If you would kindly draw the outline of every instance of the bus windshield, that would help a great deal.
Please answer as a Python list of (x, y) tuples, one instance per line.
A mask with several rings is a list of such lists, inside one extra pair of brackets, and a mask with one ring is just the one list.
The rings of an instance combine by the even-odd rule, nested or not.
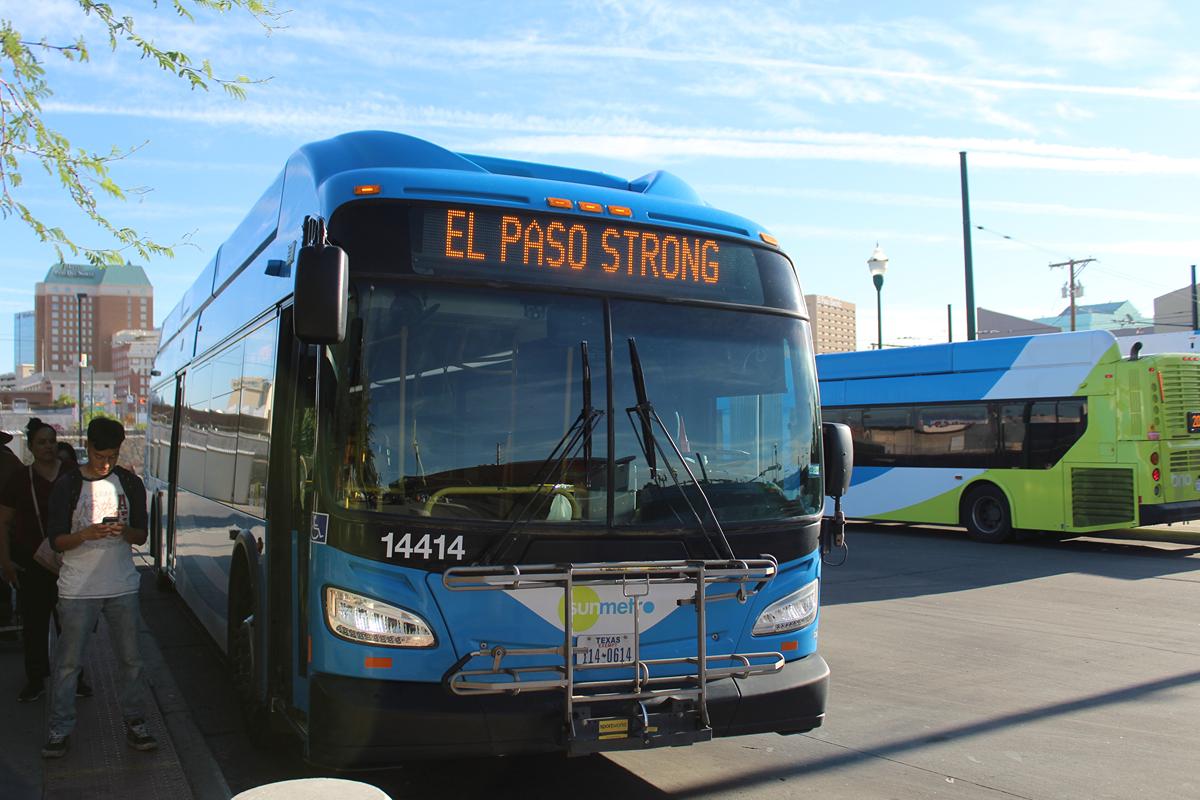
[[(540, 292), (422, 286), (385, 279), (358, 279), (352, 293), (352, 328), (346, 342), (330, 350), (337, 385), (325, 456), (336, 468), (333, 484), (341, 507), (395, 514), (505, 523), (518, 519), (562, 525), (645, 525), (693, 527), (696, 523), (685, 501), (700, 482), (722, 523), (787, 519), (821, 512), (821, 493), (815, 383), (807, 323), (793, 317), (637, 301), (610, 301), (614, 376), (605, 371), (605, 303), (598, 299)], [(625, 410), (636, 403), (626, 339), (637, 340), (650, 400), (694, 477), (690, 477), (659, 428), (655, 438), (670, 456), (651, 467)], [(589, 434), (570, 435), (585, 404), (583, 342), (587, 345), (592, 404), (600, 414)], [(610, 424), (615, 444), (611, 482), (608, 464)], [(575, 446), (551, 460), (564, 438)], [(610, 381), (614, 408), (607, 408)]]

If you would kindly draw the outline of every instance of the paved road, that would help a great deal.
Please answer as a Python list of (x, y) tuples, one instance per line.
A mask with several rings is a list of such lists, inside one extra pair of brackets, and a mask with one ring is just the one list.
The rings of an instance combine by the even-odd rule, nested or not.
[[(821, 637), (834, 676), (826, 726), (808, 735), (741, 737), (678, 750), (662, 750), (569, 762), (551, 758), (429, 764), (365, 776), (397, 799), (486, 792), (493, 797), (742, 797), (820, 796), (824, 798), (1200, 798), (1200, 550), (1200, 537), (1035, 540), (1004, 546), (975, 545), (957, 531), (874, 526), (852, 530), (850, 561), (826, 572)], [(293, 753), (255, 754), (242, 736), (215, 651), (184, 618), (176, 598), (158, 596), (142, 608), (233, 790), (307, 772)]]

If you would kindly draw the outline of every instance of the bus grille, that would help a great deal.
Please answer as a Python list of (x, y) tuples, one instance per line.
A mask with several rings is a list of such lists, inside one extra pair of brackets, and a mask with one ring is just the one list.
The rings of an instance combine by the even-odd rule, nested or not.
[(1187, 431), (1186, 415), (1190, 412), (1200, 411), (1200, 363), (1185, 362), (1163, 364), (1160, 369), (1164, 399), (1163, 410), (1165, 417), (1163, 423), (1167, 436), (1171, 438), (1190, 436)]
[(1200, 475), (1200, 448), (1193, 448), (1191, 449), (1177, 451), (1170, 453), (1169, 464), (1170, 469), (1173, 474), (1195, 474)]
[(1079, 527), (1132, 522), (1134, 518), (1133, 476), (1132, 470), (1105, 468), (1077, 468), (1071, 469), (1073, 525)]

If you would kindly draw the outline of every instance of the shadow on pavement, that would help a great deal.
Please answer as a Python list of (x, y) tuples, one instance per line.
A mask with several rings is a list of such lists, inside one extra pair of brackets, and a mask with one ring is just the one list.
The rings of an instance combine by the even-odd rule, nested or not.
[(1190, 672), (1126, 687), (1117, 690), (1095, 694), (1060, 703), (1037, 707), (1018, 712), (980, 720), (971, 723), (928, 732), (862, 750), (846, 749), (842, 753), (793, 765), (787, 765), (743, 773), (729, 779), (711, 782), (673, 793), (674, 798), (704, 797), (717, 796), (727, 792), (736, 797), (751, 787), (835, 769), (876, 758), (893, 759), (926, 746), (978, 736), (993, 731), (1103, 706), (1136, 701), (1149, 695), (1200, 681), (1200, 672)]
[(1200, 582), (1200, 545), (1173, 543), (1168, 535), (1150, 542), (1141, 538), (1102, 539), (1097, 536), (1071, 538), (1026, 534), (1018, 541), (1001, 545), (981, 544), (968, 539), (961, 530), (918, 526), (852, 524), (847, 531), (848, 559), (845, 565), (823, 569), (822, 605), (834, 605), (948, 593), (985, 586), (1006, 584), (1067, 573), (1083, 573), (1124, 580), (1140, 580), (1190, 574)]

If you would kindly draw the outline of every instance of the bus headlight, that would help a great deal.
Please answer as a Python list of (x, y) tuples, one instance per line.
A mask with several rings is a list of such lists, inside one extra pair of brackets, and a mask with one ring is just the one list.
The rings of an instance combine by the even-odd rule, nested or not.
[(768, 606), (759, 616), (751, 633), (757, 636), (785, 633), (801, 629), (813, 623), (818, 612), (819, 580), (814, 580), (797, 591)]
[(328, 626), (334, 634), (344, 639), (360, 643), (392, 647), (420, 648), (434, 646), (436, 638), (428, 623), (416, 614), (374, 599), (364, 597), (342, 589), (325, 587), (325, 613)]

